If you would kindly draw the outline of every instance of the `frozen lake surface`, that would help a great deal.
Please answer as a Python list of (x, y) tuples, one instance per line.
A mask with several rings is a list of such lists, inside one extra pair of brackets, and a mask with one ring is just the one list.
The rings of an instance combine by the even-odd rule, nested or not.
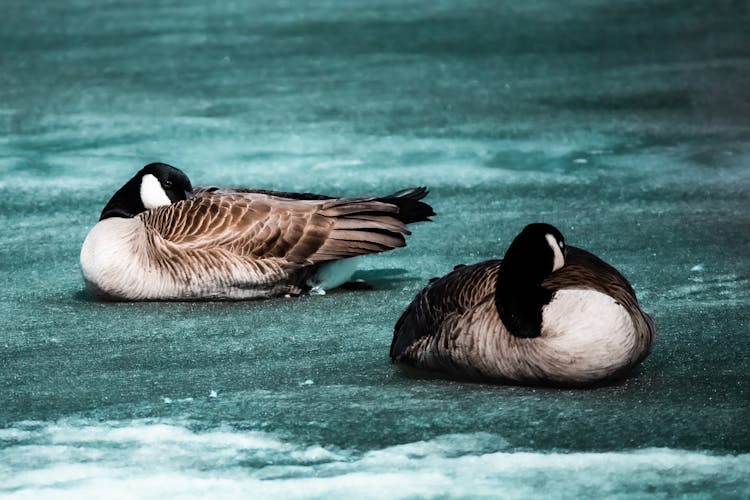
[[(5, 0), (0, 21), (0, 250), (0, 498), (321, 497), (560, 497), (750, 496), (750, 258), (750, 6), (745, 2), (622, 1), (518, 2), (329, 1), (303, 6), (298, 2), (121, 2)], [(184, 169), (196, 185), (242, 186), (339, 195), (386, 194), (407, 186), (428, 185), (436, 221), (414, 226), (406, 248), (363, 260), (358, 276), (373, 285), (372, 291), (336, 291), (323, 296), (238, 303), (96, 304), (83, 292), (78, 260), (79, 247), (109, 197), (144, 164), (160, 160)], [(621, 383), (591, 390), (554, 390), (410, 378), (389, 364), (388, 351), (396, 318), (426, 281), (458, 265), (501, 256), (516, 232), (532, 220), (557, 224), (571, 244), (589, 249), (622, 270), (657, 323), (655, 350), (638, 371)]]

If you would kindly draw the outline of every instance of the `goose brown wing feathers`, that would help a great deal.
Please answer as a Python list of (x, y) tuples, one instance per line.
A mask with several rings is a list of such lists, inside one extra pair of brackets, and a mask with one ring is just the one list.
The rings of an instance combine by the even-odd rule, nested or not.
[(490, 260), (471, 265), (458, 267), (453, 271), (441, 278), (434, 280), (421, 291), (417, 295), (402, 315), (395, 326), (393, 339), (390, 350), (391, 361), (401, 361), (409, 357), (409, 348), (424, 337), (441, 337), (441, 341), (450, 342), (452, 337), (462, 333), (454, 327), (460, 327), (460, 319), (466, 314), (472, 312), (482, 301), (493, 300), (500, 260)]
[(398, 207), (369, 198), (311, 200), (291, 200), (260, 193), (217, 190), (199, 190), (195, 198), (146, 212), (141, 215), (143, 223), (171, 245), (182, 248), (226, 252), (243, 259), (277, 259), (284, 264), (292, 267), (393, 249), (405, 245), (404, 235), (410, 234), (406, 226), (392, 215), (398, 211)]
[[(413, 187), (404, 189), (383, 197), (373, 197), (368, 199), (396, 206), (397, 210), (394, 216), (402, 222), (406, 224), (423, 221), (428, 221), (430, 217), (435, 215), (431, 206), (421, 201), (430, 193), (426, 187)], [(221, 194), (246, 194), (265, 195), (290, 200), (315, 201), (336, 200), (336, 197), (307, 193), (282, 192), (268, 190), (237, 188), (197, 187), (193, 191), (194, 196), (200, 196), (208, 193)]]
[(633, 302), (637, 305), (634, 291), (624, 276), (616, 269), (588, 251), (568, 245), (564, 266), (546, 279), (543, 284), (545, 288), (555, 291), (563, 288), (588, 288), (599, 291), (611, 296), (624, 305)]

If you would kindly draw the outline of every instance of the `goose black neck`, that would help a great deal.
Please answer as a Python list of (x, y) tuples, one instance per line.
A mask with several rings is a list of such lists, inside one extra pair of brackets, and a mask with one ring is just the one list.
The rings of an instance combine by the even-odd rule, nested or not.
[(542, 287), (543, 276), (530, 276), (522, 270), (505, 265), (507, 259), (502, 262), (499, 272), (495, 295), (495, 304), (501, 319), (509, 333), (520, 338), (533, 338), (541, 335), (542, 309), (552, 299), (552, 292)]
[(140, 178), (134, 177), (115, 193), (103, 209), (99, 220), (103, 220), (112, 217), (131, 218), (146, 210), (141, 199), (140, 192)]

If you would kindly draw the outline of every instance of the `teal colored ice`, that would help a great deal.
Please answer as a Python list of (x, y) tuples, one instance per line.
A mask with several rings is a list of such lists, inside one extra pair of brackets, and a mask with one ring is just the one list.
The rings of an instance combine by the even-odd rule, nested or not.
[[(197, 2), (4, 1), (0, 27), (0, 498), (104, 497), (119, 491), (125, 498), (210, 497), (349, 498), (586, 497), (749, 497), (750, 487), (750, 148), (750, 9), (747, 2), (606, 1), (450, 1)], [(357, 276), (374, 286), (370, 291), (337, 291), (320, 296), (234, 303), (95, 303), (84, 292), (78, 261), (80, 246), (110, 196), (142, 166), (156, 160), (184, 169), (195, 185), (239, 186), (340, 195), (388, 194), (405, 187), (427, 185), (435, 222), (414, 225), (406, 248), (364, 259)], [(461, 264), (500, 257), (518, 230), (536, 220), (559, 226), (569, 244), (588, 249), (623, 271), (658, 327), (653, 353), (631, 377), (612, 386), (579, 391), (477, 384), (406, 376), (388, 362), (393, 324), (425, 282)]]

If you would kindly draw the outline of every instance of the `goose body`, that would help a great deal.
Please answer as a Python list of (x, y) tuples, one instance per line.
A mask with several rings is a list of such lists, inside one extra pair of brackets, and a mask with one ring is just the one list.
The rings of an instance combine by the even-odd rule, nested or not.
[(589, 252), (565, 245), (560, 232), (547, 224), (533, 224), (523, 231), (536, 234), (536, 238), (517, 237), (503, 260), (493, 260), (456, 268), (453, 272), (431, 283), (419, 293), (403, 314), (396, 325), (390, 353), (393, 362), (474, 380), (569, 386), (590, 385), (620, 376), (642, 361), (650, 353), (654, 332), (653, 321), (640, 308), (632, 287), (617, 270)]
[(152, 164), (145, 167), (114, 195), (103, 211), (100, 221), (91, 229), (81, 249), (80, 263), (86, 287), (95, 297), (106, 300), (147, 300), (250, 299), (323, 291), (347, 281), (356, 268), (351, 258), (404, 246), (408, 223), (424, 220), (434, 214), (429, 206), (419, 200), (428, 193), (424, 188), (405, 190), (383, 198), (335, 198), (317, 195), (242, 189), (193, 188), (184, 173), (166, 164)]

